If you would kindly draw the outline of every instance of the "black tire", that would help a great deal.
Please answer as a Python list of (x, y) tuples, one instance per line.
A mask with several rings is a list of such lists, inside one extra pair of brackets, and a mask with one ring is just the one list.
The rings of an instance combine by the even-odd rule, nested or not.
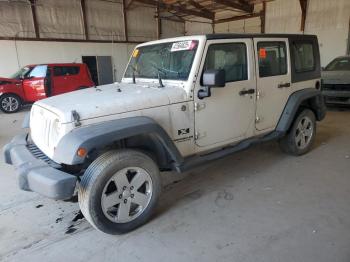
[[(316, 120), (315, 115), (312, 111), (308, 109), (304, 109), (298, 114), (293, 123), (290, 129), (286, 135), (281, 140), (280, 138), (279, 144), (282, 151), (288, 154), (297, 156), (302, 155), (310, 151), (314, 141), (316, 134)], [(305, 126), (304, 130), (301, 133), (300, 126)], [(302, 143), (303, 140), (306, 143)]]
[[(151, 217), (154, 211), (160, 195), (161, 189), (161, 182), (159, 173), (159, 169), (154, 161), (147, 155), (139, 151), (126, 149), (127, 150), (116, 150), (105, 153), (92, 162), (83, 175), (79, 185), (78, 196), (80, 208), (85, 217), (91, 224), (95, 228), (105, 233), (112, 234), (119, 234), (128, 232), (140, 226), (148, 221)], [(131, 167), (139, 168), (146, 172), (149, 176), (151, 181), (151, 193), (148, 199), (148, 203), (140, 214), (130, 221), (124, 222), (111, 221), (111, 219), (115, 208), (116, 215), (114, 219), (118, 218), (121, 205), (127, 202), (121, 202), (111, 207), (112, 211), (107, 211), (102, 206), (103, 197), (109, 197), (115, 194), (123, 198), (117, 201), (124, 201), (124, 193), (128, 190), (129, 196), (127, 201), (130, 201), (128, 215), (132, 213), (132, 206), (136, 205), (131, 198), (135, 192), (135, 198), (145, 184), (131, 191), (133, 179), (129, 180), (128, 189), (120, 189), (116, 181), (110, 179), (120, 176), (119, 172), (123, 172), (127, 168), (126, 178), (128, 175), (129, 170), (135, 170)], [(112, 193), (107, 193), (107, 191), (112, 191)], [(139, 174), (136, 172), (135, 177)], [(116, 188), (113, 187), (113, 183)]]
[(21, 109), (22, 105), (22, 101), (20, 97), (14, 94), (5, 94), (0, 97), (0, 109), (5, 113), (13, 113), (17, 112)]

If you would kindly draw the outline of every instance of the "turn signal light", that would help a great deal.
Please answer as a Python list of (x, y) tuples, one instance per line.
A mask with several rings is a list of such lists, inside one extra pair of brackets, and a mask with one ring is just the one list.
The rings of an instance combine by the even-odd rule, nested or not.
[(77, 154), (79, 157), (83, 157), (82, 158), (86, 156), (87, 152), (88, 151), (84, 148), (80, 148), (77, 150)]

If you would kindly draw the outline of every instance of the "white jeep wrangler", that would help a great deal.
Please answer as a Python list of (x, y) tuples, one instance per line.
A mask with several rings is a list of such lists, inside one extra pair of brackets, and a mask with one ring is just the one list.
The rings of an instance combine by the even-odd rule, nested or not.
[(15, 137), (4, 149), (5, 161), (17, 168), (20, 189), (33, 191), (54, 199), (66, 199), (72, 197), (77, 186), (80, 209), (88, 221), (97, 229), (110, 234), (127, 232), (145, 223), (152, 215), (161, 192), (160, 172), (172, 170), (179, 172), (246, 148), (253, 144), (274, 139), (278, 140), (283, 151), (295, 155), (302, 155), (310, 150), (316, 134), (316, 120), (321, 121), (325, 115), (325, 106), (320, 91), (320, 61), (317, 37), (309, 35), (261, 35), (216, 34), (212, 35), (190, 36), (154, 41), (138, 45), (134, 50), (121, 82), (52, 97), (35, 103), (26, 121), (31, 130), (28, 134)]

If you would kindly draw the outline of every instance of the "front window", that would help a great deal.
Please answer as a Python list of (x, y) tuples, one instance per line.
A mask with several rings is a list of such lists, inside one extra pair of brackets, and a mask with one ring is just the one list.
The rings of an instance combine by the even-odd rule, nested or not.
[(47, 71), (47, 65), (39, 65), (37, 66), (29, 73), (28, 77), (31, 78), (41, 78), (46, 77)]
[(331, 62), (326, 66), (325, 70), (328, 71), (350, 71), (350, 58), (337, 58)]
[(28, 75), (31, 71), (34, 68), (32, 67), (28, 67), (26, 66), (22, 68), (17, 71), (17, 72), (10, 76), (10, 78), (17, 79), (22, 79), (28, 76)]
[(212, 69), (225, 69), (225, 74), (226, 82), (242, 81), (248, 79), (248, 67), (247, 60), (246, 45), (243, 43), (224, 43), (222, 44), (213, 44), (209, 46), (207, 53), (206, 60), (204, 66), (204, 71)]
[(187, 80), (189, 76), (194, 58), (198, 45), (198, 41), (190, 40), (186, 41), (181, 41), (164, 43), (140, 47), (134, 50), (132, 56), (131, 60), (128, 66), (124, 77), (129, 78), (135, 77), (136, 78), (147, 78), (156, 79), (159, 75), (162, 79), (177, 80)]

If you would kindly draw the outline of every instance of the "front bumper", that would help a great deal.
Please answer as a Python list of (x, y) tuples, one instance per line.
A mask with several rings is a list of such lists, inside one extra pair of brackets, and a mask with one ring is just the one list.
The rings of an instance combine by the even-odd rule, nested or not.
[(325, 98), (325, 102), (327, 103), (342, 104), (350, 104), (350, 91), (343, 91), (327, 90), (323, 90), (322, 93)]
[(36, 192), (47, 197), (55, 199), (67, 199), (73, 196), (77, 180), (77, 176), (71, 175), (56, 168), (39, 158), (28, 149), (27, 134), (23, 134), (17, 136), (9, 143), (3, 149), (5, 161), (8, 164), (14, 165), (18, 174), (18, 179), (19, 187), (23, 190)]

